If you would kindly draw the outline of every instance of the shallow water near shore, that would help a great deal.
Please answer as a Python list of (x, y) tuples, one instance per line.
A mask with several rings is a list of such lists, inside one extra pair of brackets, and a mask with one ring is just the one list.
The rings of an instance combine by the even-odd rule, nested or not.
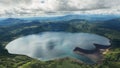
[(14, 54), (26, 55), (30, 57), (38, 59), (42, 61), (47, 61), (57, 59), (68, 57), (71, 57), (77, 59), (86, 63), (95, 63), (92, 60), (84, 56), (80, 55), (77, 54), (72, 51), (77, 47), (81, 48), (85, 50), (94, 50), (97, 48), (94, 45), (94, 43), (103, 45), (108, 46), (110, 45), (110, 40), (105, 37), (94, 34), (84, 33), (76, 33), (60, 32), (42, 32), (44, 33), (30, 35), (19, 38), (12, 41), (6, 45), (6, 49), (7, 49), (9, 53)]

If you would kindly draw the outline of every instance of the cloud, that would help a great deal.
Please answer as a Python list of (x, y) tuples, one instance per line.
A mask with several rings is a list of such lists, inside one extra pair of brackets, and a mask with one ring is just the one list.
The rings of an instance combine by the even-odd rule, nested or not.
[[(35, 58), (42, 60), (53, 60), (58, 58), (71, 57), (72, 57), (76, 58), (75, 54), (78, 55), (72, 51), (77, 47), (79, 47), (83, 49), (90, 50), (94, 50), (97, 48), (94, 45), (94, 43), (103, 45), (110, 45), (110, 43), (109, 39), (106, 38), (98, 35), (85, 33), (74, 33), (58, 32), (43, 32), (43, 33), (35, 35), (31, 35), (19, 38), (9, 43), (6, 47), (6, 49), (7, 49), (9, 53), (16, 54), (20, 54), (30, 56), (30, 57)], [(82, 59), (83, 58), (79, 59), (82, 60)]]
[(119, 8), (120, 6), (120, 0), (0, 0), (0, 15), (2, 16), (6, 15), (11, 16), (17, 15), (19, 16), (30, 15), (35, 16), (33, 15), (37, 16), (46, 15), (51, 14), (46, 12), (51, 12), (55, 14), (61, 13), (62, 15), (65, 12), (69, 13), (73, 13), (76, 12), (80, 14), (80, 13), (93, 14), (120, 14)]

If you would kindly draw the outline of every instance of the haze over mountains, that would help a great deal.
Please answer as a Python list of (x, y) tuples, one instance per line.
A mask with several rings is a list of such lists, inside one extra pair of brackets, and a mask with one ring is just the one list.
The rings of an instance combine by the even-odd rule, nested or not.
[[(39, 66), (45, 65), (44, 68), (59, 68), (57, 67), (52, 67), (54, 66), (49, 67), (49, 63), (50, 65), (54, 64), (56, 66), (60, 65), (59, 64), (63, 66), (62, 68), (65, 67), (70, 68), (74, 68), (76, 65), (76, 63), (78, 67), (76, 68), (80, 68), (81, 66), (84, 68), (89, 68), (89, 67), (94, 68), (99, 67), (97, 68), (101, 68), (101, 66), (105, 66), (102, 68), (106, 68), (106, 65), (108, 68), (112, 68), (111, 67), (110, 65), (115, 66), (115, 68), (119, 68), (119, 64), (120, 59), (119, 57), (120, 47), (119, 49), (120, 41), (120, 18), (118, 14), (118, 16), (110, 15), (104, 16), (106, 15), (88, 15), (84, 16), (74, 15), (69, 15), (65, 16), (49, 17), (26, 17), (16, 18), (12, 17), (3, 19), (3, 18), (1, 19), (0, 24), (0, 54), (1, 60), (3, 60), (0, 65), (2, 65), (3, 68), (5, 67), (14, 68), (23, 67), (23, 65), (28, 65), (26, 66), (35, 65), (36, 67), (30, 67), (32, 68), (36, 68)], [(67, 60), (69, 59), (60, 60), (56, 60), (52, 61), (44, 62), (44, 64), (40, 61), (32, 59), (31, 58), (19, 55), (15, 55), (9, 54), (7, 50), (5, 50), (5, 46), (10, 42), (20, 37), (28, 36), (28, 35), (41, 33), (43, 32), (64, 32), (77, 33), (81, 32), (86, 33), (91, 33), (106, 37), (107, 38), (109, 38), (111, 43), (111, 49), (105, 56), (105, 60), (103, 61), (101, 57), (102, 55), (97, 55), (100, 53), (95, 52), (94, 55), (86, 54), (84, 54), (88, 57), (95, 59), (95, 61), (99, 61), (97, 58), (98, 58), (104, 62), (96, 65), (94, 66), (96, 67), (91, 66), (87, 67), (89, 66), (81, 63), (79, 64), (75, 62)], [(51, 35), (47, 34), (51, 37), (55, 37), (55, 34)], [(30, 41), (34, 41), (32, 39), (28, 39), (31, 40), (28, 42), (33, 43)], [(62, 38), (63, 35), (59, 35), (60, 37), (58, 38)], [(86, 39), (91, 37), (92, 36), (87, 36)], [(76, 58), (80, 59), (79, 56), (76, 56)], [(80, 48), (75, 49), (74, 51), (78, 50)], [(68, 67), (72, 64), (73, 67)], [(44, 40), (38, 37), (36, 37), (42, 40), (42, 41)], [(46, 41), (43, 43), (50, 43)], [(37, 48), (39, 51), (39, 48), (38, 47), (34, 47)], [(96, 59), (93, 56), (97, 56)], [(27, 44), (24, 40), (23, 42), (24, 42)], [(35, 51), (36, 53), (34, 54), (37, 54), (37, 52)], [(79, 39), (81, 38), (76, 37)], [(97, 46), (98, 44), (94, 45)], [(27, 63), (32, 62), (29, 64)], [(95, 37), (96, 39), (98, 38), (96, 37)], [(85, 44), (87, 44), (86, 41)], [(10, 48), (12, 46), (11, 44)], [(65, 66), (64, 64), (64, 62), (65, 62)], [(21, 64), (21, 65), (19, 64), (20, 62)], [(49, 38), (44, 38), (47, 39)], [(115, 64), (117, 63), (118, 65)], [(50, 37), (49, 39), (51, 39)], [(100, 43), (102, 43), (101, 41)], [(45, 44), (47, 45), (49, 44)], [(30, 51), (32, 51), (31, 49)], [(83, 53), (82, 55), (84, 55)], [(67, 61), (66, 63), (65, 61)], [(67, 63), (67, 67), (66, 64)], [(118, 67), (116, 67), (117, 65)], [(28, 68), (30, 68), (29, 66)], [(73, 41), (73, 38), (72, 39)], [(70, 42), (71, 44), (71, 41)], [(29, 60), (30, 59), (32, 60)], [(13, 61), (14, 60), (16, 61)], [(14, 65), (11, 65), (12, 64)], [(36, 65), (37, 63), (37, 66)]]
[[(0, 0), (0, 68), (53, 68), (120, 68), (120, 0)], [(63, 53), (70, 53), (70, 51), (73, 51), (72, 55), (68, 55), (72, 58), (66, 58), (57, 60), (47, 61), (46, 62), (40, 61), (34, 58), (49, 59), (53, 59), (53, 57), (65, 56), (67, 55)], [(92, 65), (85, 64), (90, 60), (88, 59), (94, 59), (92, 60), (99, 63)], [(106, 46), (102, 47), (107, 42), (111, 43), (111, 45), (106, 47)], [(84, 64), (85, 63), (78, 62), (78, 59), (84, 61), (82, 60), (83, 58), (86, 63)], [(6, 50), (5, 47), (9, 47), (10, 49), (11, 50)], [(72, 57), (77, 59), (77, 60), (73, 60)], [(99, 38), (104, 36), (104, 39)], [(22, 55), (17, 55), (20, 54), (21, 51)], [(94, 48), (90, 50), (89, 51), (90, 48)], [(61, 45), (63, 46), (61, 49)], [(79, 58), (81, 57), (82, 59)], [(92, 64), (91, 60), (90, 61)]]
[(18, 18), (1, 18), (0, 21), (0, 26), (6, 26), (11, 25), (24, 23), (39, 22), (43, 23), (46, 22), (62, 22), (67, 21), (65, 22), (70, 21), (80, 21), (78, 22), (82, 21), (91, 23), (106, 22), (104, 21), (108, 22), (106, 21), (114, 22), (120, 24), (118, 22), (120, 21), (119, 18), (120, 16), (118, 15), (113, 16), (115, 15), (63, 15), (65, 16), (60, 16), (46, 17), (32, 17)]

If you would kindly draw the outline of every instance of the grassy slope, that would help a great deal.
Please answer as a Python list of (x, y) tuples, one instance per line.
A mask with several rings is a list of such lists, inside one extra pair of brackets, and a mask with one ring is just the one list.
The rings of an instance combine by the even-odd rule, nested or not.
[[(1, 28), (0, 33), (3, 35), (0, 35), (0, 45), (3, 46), (3, 47), (0, 47), (2, 51), (0, 53), (0, 68), (115, 68), (113, 67), (118, 68), (120, 67), (120, 47), (119, 49), (120, 45), (120, 31), (116, 29), (107, 28), (104, 26), (103, 25), (105, 24), (101, 24), (97, 23), (98, 24), (92, 24), (84, 22), (84, 21), (80, 23), (77, 21), (75, 24), (74, 21), (73, 21), (68, 24), (63, 24), (66, 25), (61, 27), (65, 30), (63, 31), (70, 32), (82, 32), (95, 33), (100, 35), (105, 36), (111, 39), (112, 44), (112, 48), (110, 49), (109, 54), (108, 52), (105, 56), (105, 59), (103, 63), (101, 64), (90, 65), (79, 63), (76, 62), (70, 59), (56, 60), (52, 61), (44, 62), (29, 58), (29, 57), (17, 55), (12, 55), (8, 54), (6, 50), (3, 49), (4, 46), (9, 42), (16, 38), (26, 35), (32, 34), (34, 33), (38, 33), (44, 31), (50, 31), (54, 28), (52, 28), (53, 25), (49, 26), (51, 25), (48, 25), (52, 23), (42, 24), (41, 24), (38, 22), (34, 24), (35, 23), (28, 24), (30, 25), (26, 24), (21, 24), (13, 26), (7, 27), (0, 27)], [(57, 24), (60, 25), (62, 24)], [(55, 27), (54, 29), (56, 29)], [(57, 29), (59, 29), (58, 27)]]

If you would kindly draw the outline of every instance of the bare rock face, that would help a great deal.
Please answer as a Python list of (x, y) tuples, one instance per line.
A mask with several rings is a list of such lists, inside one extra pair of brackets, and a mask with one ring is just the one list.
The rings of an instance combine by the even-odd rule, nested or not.
[(109, 51), (110, 45), (109, 46), (97, 44), (93, 44), (97, 47), (96, 48), (95, 50), (87, 50), (77, 47), (73, 50), (76, 54), (85, 56), (93, 60), (93, 61), (97, 63), (101, 63), (104, 59), (103, 54), (107, 53), (108, 49)]

